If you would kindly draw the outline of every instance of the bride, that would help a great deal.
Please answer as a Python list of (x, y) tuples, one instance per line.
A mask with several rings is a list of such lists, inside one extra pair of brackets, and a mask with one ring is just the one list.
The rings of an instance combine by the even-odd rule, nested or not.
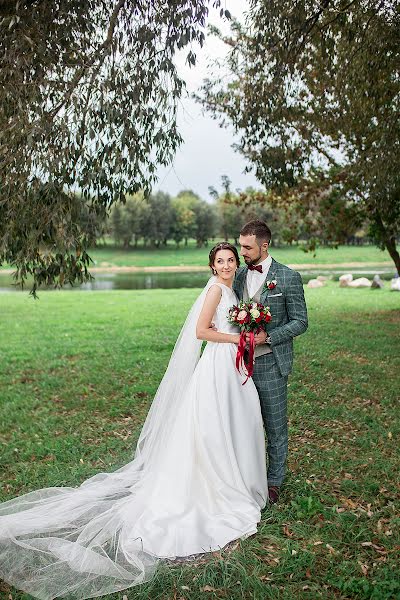
[[(219, 550), (233, 540), (256, 533), (261, 511), (268, 499), (264, 435), (259, 399), (252, 378), (242, 387), (243, 378), (235, 368), (236, 345), (239, 339), (237, 331), (227, 320), (228, 309), (238, 302), (231, 286), (240, 260), (236, 248), (223, 241), (211, 250), (209, 263), (214, 273), (188, 314), (138, 440), (133, 460), (114, 472), (96, 474), (77, 487), (55, 487), (36, 490), (0, 504), (0, 575), (6, 582), (43, 600), (47, 600), (72, 594), (77, 599), (91, 598), (126, 589), (149, 580), (154, 573), (159, 561)], [(200, 359), (202, 339), (208, 341)]]

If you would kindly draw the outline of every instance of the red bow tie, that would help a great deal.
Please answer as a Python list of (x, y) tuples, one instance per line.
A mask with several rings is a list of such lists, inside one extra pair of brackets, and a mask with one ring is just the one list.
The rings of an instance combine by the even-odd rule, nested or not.
[(261, 273), (263, 272), (262, 265), (249, 265), (248, 268), (249, 270), (253, 271), (255, 270)]

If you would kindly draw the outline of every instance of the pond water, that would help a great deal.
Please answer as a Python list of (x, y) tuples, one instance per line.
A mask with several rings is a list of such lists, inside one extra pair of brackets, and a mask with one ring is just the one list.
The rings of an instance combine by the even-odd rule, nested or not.
[[(88, 291), (99, 290), (123, 290), (156, 289), (195, 288), (200, 288), (204, 286), (210, 275), (208, 271), (200, 272), (171, 272), (164, 272), (104, 273), (98, 273), (94, 281), (74, 286), (67, 285), (62, 289), (67, 291), (84, 290)], [(310, 270), (300, 271), (304, 284), (321, 274), (336, 281), (344, 273), (352, 272), (354, 278), (364, 276), (370, 279), (377, 273), (385, 280), (390, 280), (394, 275), (394, 270), (378, 268), (374, 270), (322, 270)], [(5, 275), (0, 273), (0, 292), (21, 291), (20, 287), (15, 286), (11, 275)], [(29, 291), (30, 285), (28, 280), (23, 291)], [(52, 287), (43, 289), (55, 290)]]

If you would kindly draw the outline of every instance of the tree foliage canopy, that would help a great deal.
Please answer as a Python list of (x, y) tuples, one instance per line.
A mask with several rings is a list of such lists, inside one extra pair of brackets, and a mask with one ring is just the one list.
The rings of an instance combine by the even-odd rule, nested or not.
[[(23, 280), (29, 272), (34, 275), (35, 285), (86, 278), (89, 259), (85, 250), (94, 239), (93, 227), (85, 227), (73, 219), (75, 191), (80, 191), (95, 222), (103, 218), (112, 203), (124, 200), (126, 194), (143, 190), (149, 192), (154, 182), (156, 166), (170, 161), (181, 140), (176, 124), (177, 102), (184, 88), (173, 61), (175, 51), (189, 45), (187, 60), (195, 64), (194, 43), (202, 45), (209, 0), (173, 0), (169, 1), (125, 0), (1, 0), (0, 8), (0, 263), (7, 261), (16, 267), (17, 279)], [(213, 0), (213, 6), (219, 6), (220, 0)]]
[(218, 229), (218, 215), (215, 207), (203, 200), (191, 190), (182, 190), (173, 200), (167, 193), (160, 191), (151, 194), (145, 198), (141, 192), (129, 197), (123, 206), (116, 204), (112, 207), (110, 225), (108, 231), (117, 242), (123, 242), (124, 247), (128, 248), (133, 241), (136, 247), (138, 242), (141, 238), (146, 245), (148, 241), (154, 247), (166, 246), (167, 241), (173, 239), (178, 246), (183, 239), (186, 246), (189, 238), (195, 238), (199, 247), (206, 245), (209, 239), (213, 239)]
[(369, 220), (377, 242), (388, 249), (400, 272), (400, 258), (395, 246), (400, 227), (400, 126), (400, 3), (396, 0), (363, 0), (356, 2), (345, 0), (331, 0), (295, 2), (288, 0), (252, 0), (246, 26), (232, 21), (232, 35), (225, 37), (214, 27), (214, 32), (232, 48), (227, 63), (228, 72), (219, 73), (205, 82), (199, 99), (222, 124), (232, 124), (241, 135), (238, 148), (248, 160), (260, 181), (282, 197), (310, 200), (310, 189), (314, 189), (314, 197), (327, 189), (339, 192)]

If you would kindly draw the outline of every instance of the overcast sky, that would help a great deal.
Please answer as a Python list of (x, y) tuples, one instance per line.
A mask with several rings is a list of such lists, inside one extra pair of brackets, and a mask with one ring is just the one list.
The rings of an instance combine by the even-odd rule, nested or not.
[[(236, 139), (233, 130), (219, 127), (218, 122), (207, 115), (202, 115), (202, 107), (190, 98), (183, 98), (179, 112), (178, 121), (179, 130), (184, 140), (177, 153), (173, 164), (166, 168), (159, 168), (159, 181), (155, 188), (175, 195), (182, 189), (191, 189), (206, 200), (210, 199), (208, 189), (209, 185), (221, 190), (221, 175), (227, 175), (231, 179), (233, 191), (237, 188), (243, 189), (248, 186), (261, 187), (254, 175), (243, 173), (246, 163), (242, 157), (231, 148)], [(188, 52), (188, 48), (178, 57), (177, 64), (180, 74), (186, 82), (189, 93), (195, 92), (207, 75), (207, 64), (211, 58), (222, 58), (226, 51), (224, 44), (214, 37), (207, 34), (206, 41), (202, 49), (198, 46), (193, 48), (197, 56), (196, 66), (191, 68), (185, 65), (185, 58)], [(221, 5), (242, 21), (248, 5), (247, 0), (224, 0)], [(214, 24), (224, 31), (229, 31), (229, 25), (219, 18), (219, 12), (211, 9), (209, 22)]]

